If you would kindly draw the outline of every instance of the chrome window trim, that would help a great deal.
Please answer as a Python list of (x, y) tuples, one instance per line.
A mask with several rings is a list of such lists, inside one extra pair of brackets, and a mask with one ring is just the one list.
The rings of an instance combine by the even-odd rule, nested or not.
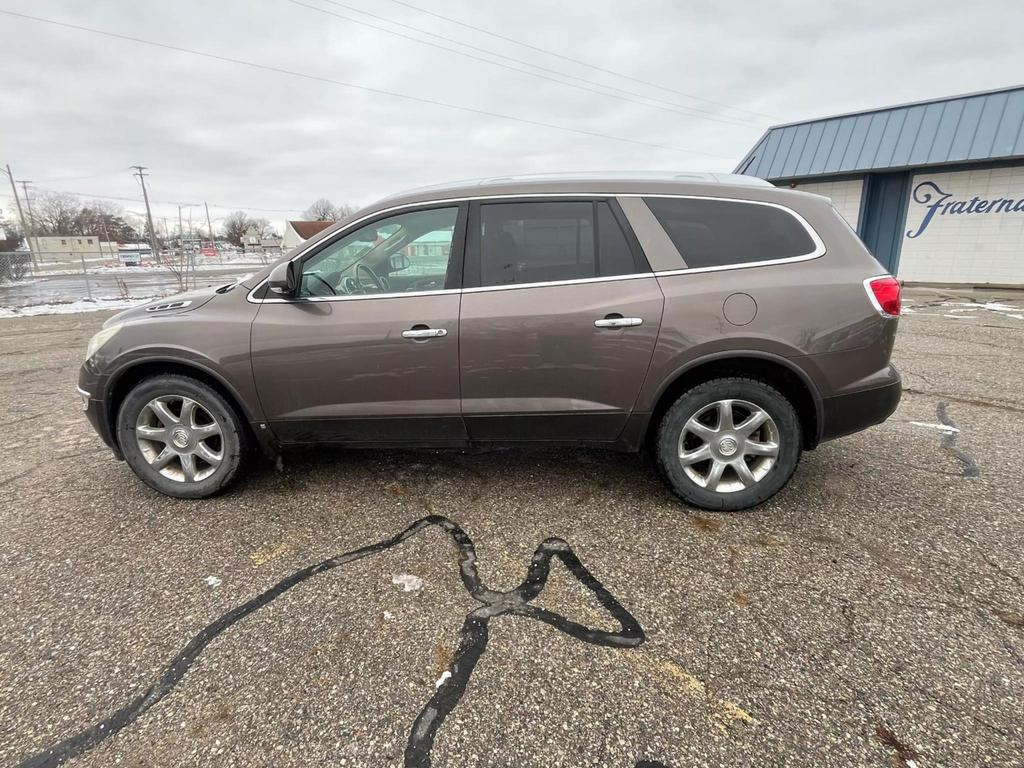
[[(769, 266), (807, 261), (819, 258), (827, 252), (827, 248), (818, 233), (802, 215), (787, 206), (772, 202), (697, 195), (675, 195), (653, 194), (651, 195), (623, 195), (631, 197), (637, 197), (687, 199), (697, 199), (750, 204), (776, 208), (792, 216), (805, 230), (815, 247), (811, 252), (796, 256), (765, 260), (706, 267), (685, 267), (681, 269), (654, 272), (658, 277), (742, 269), (760, 266)], [(685, 254), (679, 253), (681, 260), (686, 264)]]
[(376, 294), (363, 294), (339, 296), (312, 296), (297, 298), (270, 298), (258, 299), (252, 298), (252, 294), (262, 286), (263, 281), (251, 290), (246, 299), (254, 303), (283, 303), (290, 304), (310, 302), (325, 302), (410, 297), (450, 294), (460, 294), (462, 289), (444, 289), (425, 291), (380, 293)]
[(699, 267), (660, 271), (653, 273), (658, 277), (662, 277), (723, 271), (737, 270), (755, 267), (794, 263), (816, 259), (823, 255), (824, 251), (795, 257), (787, 257), (779, 259), (740, 263), (710, 267)]
[[(300, 259), (312, 250), (331, 243), (349, 234), (365, 221), (401, 210), (471, 201), (490, 200), (561, 198), (585, 198), (609, 200), (622, 197), (641, 198), (697, 199), (750, 204), (777, 208), (791, 215), (803, 226), (815, 245), (815, 250), (808, 254), (786, 258), (709, 267), (689, 268), (656, 272), (631, 273), (626, 275), (453, 289), (444, 289), (433, 291), (399, 292), (345, 296), (305, 297), (300, 299), (270, 298), (257, 299), (253, 295), (263, 287), (267, 279), (263, 279), (247, 293), (246, 300), (251, 303), (290, 303), (358, 300), (485, 292), (622, 280), (730, 270), (807, 261), (821, 257), (828, 250), (815, 229), (795, 210), (779, 203), (707, 195), (580, 192), (520, 193), (496, 195), (463, 196), (405, 203), (371, 212), (351, 222), (328, 238), (310, 244), (287, 260), (293, 262)], [(684, 264), (686, 259), (680, 254)]]
[(533, 288), (561, 286), (651, 278), (655, 278), (655, 273), (650, 272), (632, 273), (621, 275), (551, 281), (547, 281), (528, 283), (516, 283), (460, 289), (462, 293), (467, 294)]

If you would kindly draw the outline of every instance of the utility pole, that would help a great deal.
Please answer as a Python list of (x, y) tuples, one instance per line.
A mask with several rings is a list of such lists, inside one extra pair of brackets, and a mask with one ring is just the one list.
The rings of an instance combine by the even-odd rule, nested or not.
[[(38, 237), (35, 233), (35, 223), (34, 216), (31, 205), (31, 199), (28, 190), (28, 185), (32, 183), (31, 181), (23, 181), (25, 180), (19, 182), (22, 186), (25, 199), (28, 210), (29, 218), (29, 222), (31, 226), (31, 232), (35, 242), (35, 249), (38, 253), (39, 249)], [(28, 232), (25, 236), (28, 237)]]
[(131, 167), (137, 170), (133, 175), (139, 179), (141, 185), (145, 203), (147, 220), (150, 232), (151, 247), (157, 264), (161, 263), (160, 251), (151, 213), (150, 205), (144, 178), (150, 174), (144, 173), (146, 166), (136, 165)]
[(188, 274), (187, 263), (185, 260), (185, 256), (183, 236), (182, 205), (178, 204), (178, 239), (179, 267), (181, 271), (183, 280), (182, 289), (188, 290)]
[(30, 253), (30, 258), (32, 262), (33, 272), (37, 269), (36, 258), (36, 249), (33, 249), (29, 230), (27, 226), (14, 178), (13, 173), (8, 163), (5, 172), (9, 178), (14, 196), (19, 217), (21, 224)]
[(215, 257), (219, 258), (219, 252), (216, 245), (215, 237), (211, 222), (208, 208), (208, 204), (204, 200), (204, 205), (208, 228), (209, 236), (211, 241), (211, 245), (215, 253)]

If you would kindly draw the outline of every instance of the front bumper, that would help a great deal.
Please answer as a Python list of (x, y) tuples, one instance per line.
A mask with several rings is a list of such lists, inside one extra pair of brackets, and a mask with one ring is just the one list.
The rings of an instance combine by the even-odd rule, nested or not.
[(123, 456), (117, 445), (112, 432), (111, 423), (103, 397), (104, 387), (104, 380), (92, 371), (86, 363), (81, 366), (77, 391), (82, 401), (82, 407), (87, 419), (106, 445), (111, 449), (117, 459), (123, 460)]
[(857, 432), (885, 421), (896, 409), (901, 398), (902, 390), (901, 378), (895, 367), (890, 365), (889, 370), (888, 382), (880, 386), (827, 398), (822, 401), (823, 410), (821, 442)]

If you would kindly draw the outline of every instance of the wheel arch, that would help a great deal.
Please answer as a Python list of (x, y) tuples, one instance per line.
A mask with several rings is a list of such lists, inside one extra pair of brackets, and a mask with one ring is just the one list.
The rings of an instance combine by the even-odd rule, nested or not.
[(261, 437), (253, 426), (255, 418), (245, 405), (243, 400), (234, 388), (221, 376), (209, 368), (195, 361), (161, 357), (136, 360), (124, 366), (111, 375), (105, 388), (106, 416), (111, 437), (120, 451), (116, 427), (119, 410), (126, 396), (140, 382), (151, 377), (165, 375), (180, 375), (195, 379), (209, 386), (222, 396), (235, 413), (250, 437), (266, 451), (266, 436)]
[(683, 392), (712, 379), (738, 376), (759, 380), (777, 389), (790, 400), (798, 414), (805, 449), (814, 449), (820, 441), (823, 408), (821, 399), (808, 374), (786, 358), (766, 352), (750, 351), (729, 351), (708, 355), (692, 361), (675, 372), (666, 382), (658, 393), (645, 431), (645, 443), (649, 446), (665, 413)]

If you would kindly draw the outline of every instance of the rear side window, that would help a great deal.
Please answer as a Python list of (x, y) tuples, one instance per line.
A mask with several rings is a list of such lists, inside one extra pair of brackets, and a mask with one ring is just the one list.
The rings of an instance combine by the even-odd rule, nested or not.
[(494, 286), (583, 279), (629, 274), (638, 272), (633, 255), (619, 224), (606, 201), (552, 201), (480, 204), (480, 286)]
[(792, 215), (783, 209), (761, 204), (718, 200), (650, 197), (643, 199), (664, 229), (689, 268), (716, 267), (805, 256), (814, 253), (816, 246), (806, 228)]

